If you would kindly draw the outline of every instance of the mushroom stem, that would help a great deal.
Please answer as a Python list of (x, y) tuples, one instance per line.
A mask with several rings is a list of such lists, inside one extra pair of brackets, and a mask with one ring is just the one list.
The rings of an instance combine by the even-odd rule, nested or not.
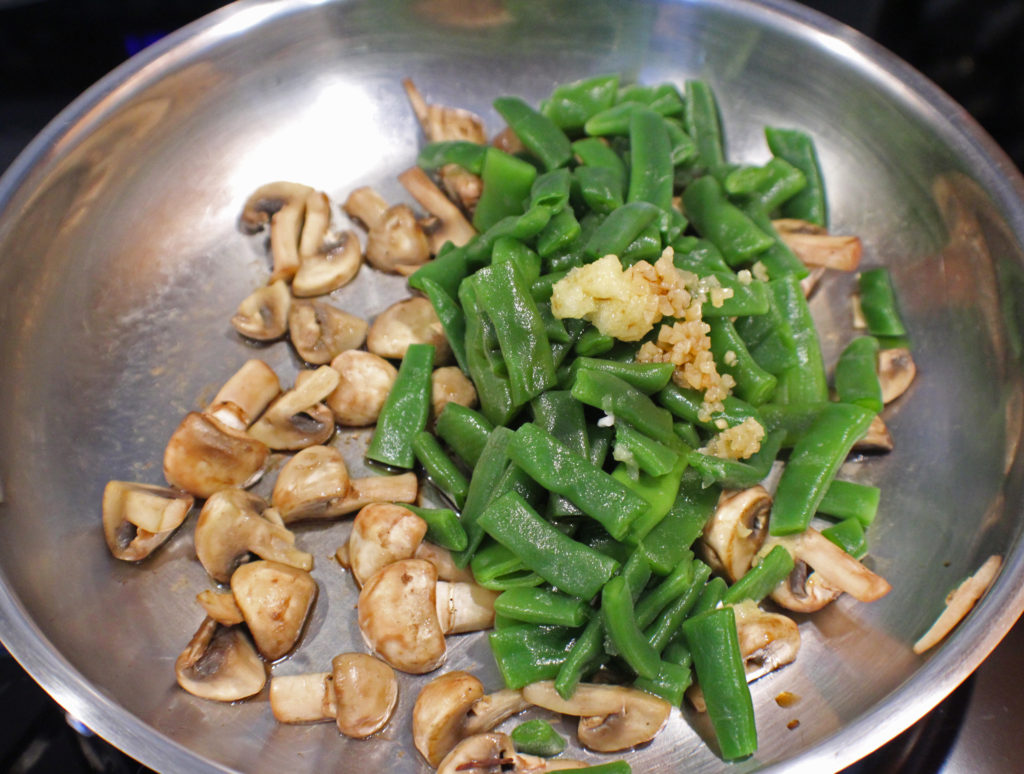
[(489, 628), (494, 624), (494, 602), (499, 593), (484, 588), (474, 583), (452, 583), (438, 580), (436, 591), (436, 611), (442, 630), (446, 634), (459, 634)]
[(300, 258), (300, 266), (305, 257), (315, 255), (320, 249), (328, 230), (330, 222), (330, 205), (326, 193), (315, 191), (310, 191), (304, 200), (305, 208), (305, 217), (298, 246), (298, 251)]
[(250, 359), (220, 388), (206, 412), (215, 417), (225, 424), (239, 430), (246, 430), (280, 392), (280, 383), (274, 370), (262, 360)]
[(438, 227), (427, 230), (431, 253), (436, 254), (444, 243), (450, 241), (457, 247), (466, 244), (476, 233), (475, 229), (464, 216), (462, 212), (434, 183), (420, 167), (414, 166), (399, 175), (398, 180), (420, 205), (439, 220)]
[(320, 402), (337, 387), (339, 377), (337, 372), (327, 366), (323, 366), (310, 373), (309, 377), (297, 382), (295, 387), (278, 397), (249, 430), (249, 435), (274, 449), (293, 450), (324, 442), (334, 429), (333, 416), (325, 405), (322, 411), (317, 411)]
[(313, 723), (336, 718), (337, 709), (334, 699), (333, 678), (331, 672), (322, 672), (296, 675), (275, 676), (271, 678), (269, 701), (273, 715), (278, 722), (292, 724)]

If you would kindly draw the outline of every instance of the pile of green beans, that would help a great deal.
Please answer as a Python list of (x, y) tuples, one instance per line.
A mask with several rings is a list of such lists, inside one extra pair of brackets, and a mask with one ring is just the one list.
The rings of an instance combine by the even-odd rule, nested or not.
[[(723, 758), (742, 759), (757, 750), (753, 713), (730, 604), (749, 599), (759, 601), (790, 573), (794, 561), (780, 546), (731, 588), (694, 554), (694, 546), (723, 489), (747, 488), (764, 480), (783, 449), (788, 451), (770, 520), (772, 534), (800, 533), (817, 514), (838, 521), (828, 537), (856, 556), (867, 550), (863, 532), (878, 508), (878, 489), (835, 479), (837, 471), (882, 404), (873, 365), (879, 342), (870, 336), (854, 340), (837, 365), (833, 398), (819, 342), (799, 280), (808, 272), (775, 232), (771, 219), (785, 216), (827, 226), (825, 191), (813, 141), (798, 129), (766, 129), (770, 159), (759, 166), (729, 162), (715, 95), (705, 82), (624, 87), (613, 74), (559, 86), (537, 109), (517, 97), (501, 97), (493, 104), (523, 145), (520, 154), (463, 142), (431, 142), (419, 154), (419, 164), (430, 172), (452, 163), (481, 176), (483, 188), (471, 220), (480, 233), (464, 246), (447, 245), (408, 281), (432, 301), (457, 359), (478, 390), (479, 411), (450, 403), (428, 427), (430, 351), (410, 349), (373, 437), (369, 458), (407, 469), (418, 463), (454, 509), (431, 515), (431, 536), (449, 546), (458, 565), (471, 567), (479, 584), (499, 592), (491, 650), (509, 688), (548, 678), (565, 698), (600, 668), (678, 705), (695, 676), (702, 688)], [(554, 317), (550, 300), (553, 286), (575, 268), (612, 253), (625, 265), (660, 257), (671, 246), (677, 268), (714, 278), (733, 293), (720, 307), (704, 306), (715, 362), (736, 380), (734, 393), (710, 419), (701, 412), (702, 394), (675, 384), (672, 364), (635, 362), (640, 342), (618, 342), (584, 321)], [(751, 418), (768, 430), (758, 453), (746, 460), (719, 459), (702, 450), (713, 435)], [(886, 276), (864, 274), (864, 310), (880, 336), (903, 336)]]

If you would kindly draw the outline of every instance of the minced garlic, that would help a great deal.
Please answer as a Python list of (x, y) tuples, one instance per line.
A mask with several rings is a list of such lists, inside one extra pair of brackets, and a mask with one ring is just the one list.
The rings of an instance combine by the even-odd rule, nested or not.
[(747, 459), (757, 453), (766, 434), (765, 428), (752, 417), (748, 417), (741, 423), (726, 429), (710, 439), (706, 447), (700, 451), (714, 456), (727, 459)]

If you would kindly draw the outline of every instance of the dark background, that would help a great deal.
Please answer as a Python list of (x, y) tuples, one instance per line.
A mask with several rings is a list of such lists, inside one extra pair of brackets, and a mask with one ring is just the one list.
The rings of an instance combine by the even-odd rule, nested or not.
[[(150, 42), (223, 5), (218, 0), (0, 0), (0, 173), (45, 124), (87, 87)], [(865, 33), (918, 68), (960, 103), (981, 123), (1021, 169), (1024, 162), (1024, 0), (809, 0), (806, 4)], [(973, 678), (927, 718), (890, 745), (855, 767), (856, 772), (980, 772), (1011, 771), (1016, 750), (1024, 746), (1009, 729), (1019, 725), (1024, 701), (1011, 687), (1023, 668), (1024, 626), (1020, 624)], [(145, 770), (77, 725), (32, 682), (0, 646), (0, 771), (15, 774), (101, 772), (137, 774)], [(975, 736), (1010, 742), (1010, 758), (989, 751), (982, 766), (962, 752)]]

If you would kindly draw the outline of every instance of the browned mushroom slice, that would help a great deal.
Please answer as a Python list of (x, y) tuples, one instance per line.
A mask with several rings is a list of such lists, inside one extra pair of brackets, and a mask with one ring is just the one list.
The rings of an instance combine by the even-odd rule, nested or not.
[(242, 564), (231, 576), (230, 583), (231, 589), (259, 652), (269, 661), (274, 661), (284, 656), (293, 649), (300, 636), (316, 595), (317, 585), (308, 572), (272, 561), (263, 560)]
[(476, 230), (465, 217), (460, 209), (440, 190), (420, 167), (414, 166), (398, 176), (399, 181), (424, 209), (436, 218), (436, 222), (426, 229), (430, 245), (430, 252), (436, 254), (447, 241), (457, 246), (463, 246), (476, 234)]
[(497, 772), (516, 772), (515, 765), (517, 754), (511, 739), (507, 734), (493, 732), (468, 737), (460, 741), (437, 765), (437, 774), (493, 774)]
[(893, 450), (894, 444), (892, 437), (881, 417), (875, 416), (864, 436), (854, 444), (853, 450), (860, 452), (888, 452)]
[(294, 547), (294, 536), (288, 529), (261, 516), (267, 505), (261, 497), (239, 489), (226, 489), (213, 494), (205, 503), (198, 518), (195, 534), (195, 550), (200, 562), (214, 580), (223, 583), (228, 583), (234, 571), (253, 554), (304, 570), (311, 570), (313, 563), (313, 556)]
[(777, 545), (782, 545), (794, 558), (794, 569), (788, 578), (777, 586), (771, 596), (774, 601), (787, 609), (799, 612), (813, 612), (823, 607), (844, 592), (862, 602), (876, 601), (891, 590), (890, 584), (830, 541), (812, 527), (799, 534), (767, 538), (758, 555), (762, 557)]
[(494, 136), (491, 141), (492, 146), (512, 155), (522, 153), (525, 149), (520, 138), (511, 127), (505, 127)]
[(238, 627), (225, 627), (210, 618), (206, 618), (186, 648), (179, 656), (175, 664), (175, 671), (179, 685), (188, 692), (201, 698), (226, 702), (238, 701), (259, 693), (266, 683), (266, 666), (242, 629)]
[(403, 84), (414, 112), (428, 140), (432, 142), (451, 140), (460, 140), (483, 144), (487, 141), (486, 132), (482, 120), (474, 114), (465, 110), (437, 105), (428, 104), (410, 78), (405, 78)]
[(369, 325), (366, 321), (319, 300), (297, 300), (292, 303), (288, 317), (288, 324), (291, 341), (299, 355), (306, 361), (315, 365), (326, 365), (336, 356), (346, 350), (359, 348), (366, 338)]
[(304, 203), (306, 198), (313, 190), (310, 186), (286, 181), (278, 181), (260, 186), (246, 201), (240, 219), (240, 227), (247, 233), (256, 233), (266, 226), (270, 219), (271, 215), (286, 206)]
[(434, 418), (438, 417), (446, 405), (451, 402), (467, 407), (472, 407), (477, 404), (478, 398), (475, 388), (471, 380), (457, 366), (448, 366), (434, 369), (431, 380), (431, 406)]
[(330, 447), (314, 445), (300, 451), (283, 466), (273, 488), (271, 500), (285, 523), (309, 518), (328, 517), (334, 515), (339, 503), (347, 496), (350, 489), (349, 473), (343, 457), (339, 451)]
[(794, 620), (784, 615), (763, 611), (751, 600), (733, 606), (741, 653), (748, 683), (795, 660), (800, 648), (799, 628)]
[(209, 589), (205, 589), (197, 595), (196, 599), (205, 611), (208, 617), (225, 626), (232, 626), (244, 623), (245, 619), (232, 593), (216, 591)]
[(102, 512), (104, 534), (108, 547), (115, 558), (127, 561), (138, 561), (147, 557), (170, 537), (187, 516), (195, 500), (191, 495), (174, 489), (151, 485), (120, 481), (109, 481), (104, 490)]
[(432, 766), (437, 766), (462, 739), (489, 731), (504, 719), (520, 712), (530, 706), (519, 691), (505, 690), (485, 696), (484, 686), (478, 678), (465, 671), (452, 671), (433, 679), (421, 689), (414, 706), (412, 723), (414, 746)]
[(275, 719), (283, 723), (308, 723), (334, 719), (341, 733), (352, 738), (365, 738), (382, 729), (392, 716), (397, 701), (398, 687), (394, 671), (380, 660), (363, 653), (343, 653), (332, 659), (332, 672), (273, 677), (270, 689), (270, 703)]
[(859, 264), (862, 253), (862, 242), (857, 236), (831, 235), (814, 224), (794, 219), (773, 220), (773, 225), (782, 240), (805, 265), (830, 268), (845, 271), (854, 271)]
[(325, 399), (334, 414), (336, 422), (341, 426), (359, 427), (375, 424), (397, 376), (397, 369), (386, 360), (378, 355), (360, 350), (348, 350), (338, 354), (329, 365), (339, 373), (338, 387)]
[(905, 348), (892, 348), (879, 351), (877, 362), (877, 370), (882, 393), (883, 404), (887, 404), (897, 399), (909, 388), (916, 375), (916, 366), (909, 350)]
[(771, 495), (760, 485), (738, 492), (723, 492), (715, 512), (705, 525), (701, 544), (706, 561), (714, 569), (725, 574), (730, 582), (735, 582), (749, 570), (754, 557), (767, 537), (768, 519), (772, 502)]
[(323, 443), (330, 437), (334, 430), (333, 414), (321, 401), (337, 387), (339, 374), (328, 366), (323, 366), (311, 372), (304, 372), (308, 376), (296, 380), (296, 386), (283, 394), (271, 404), (260, 418), (249, 430), (249, 435), (275, 450), (296, 450)]
[(440, 182), (446, 194), (469, 214), (473, 214), (483, 190), (483, 183), (481, 177), (456, 164), (445, 164), (439, 171)]
[(374, 319), (366, 338), (367, 349), (372, 353), (385, 358), (402, 359), (410, 343), (426, 343), (435, 346), (434, 365), (446, 363), (451, 358), (451, 350), (436, 312), (428, 299), (418, 296), (397, 302), (386, 309)]
[(280, 392), (280, 384), (276, 373), (263, 360), (251, 359), (244, 364), (224, 385), (214, 398), (206, 413), (237, 430), (246, 430)]
[(359, 223), (368, 231), (382, 222), (389, 205), (372, 187), (364, 186), (352, 191), (342, 206), (347, 215)]
[(917, 654), (923, 653), (943, 640), (971, 610), (993, 582), (1002, 565), (1002, 557), (998, 555), (991, 555), (977, 572), (965, 580), (955, 589), (948, 594), (945, 601), (946, 607), (930, 628), (913, 646), (913, 652)]
[(163, 468), (165, 477), (170, 484), (204, 499), (221, 489), (246, 485), (262, 470), (269, 454), (267, 445), (243, 431), (231, 427), (212, 416), (190, 411), (172, 435), (165, 450)]
[(356, 276), (363, 262), (362, 248), (354, 231), (348, 230), (340, 235), (335, 243), (316, 253), (303, 256), (301, 264), (292, 281), (292, 293), (297, 297), (308, 297), (324, 295), (346, 285)]
[(397, 272), (401, 269), (414, 269), (428, 261), (431, 254), (430, 245), (426, 235), (411, 208), (403, 203), (388, 208), (381, 220), (369, 229), (366, 248), (366, 259), (373, 267), (385, 272)]
[(665, 700), (634, 688), (617, 685), (579, 684), (570, 700), (563, 699), (555, 689), (552, 681), (542, 681), (525, 686), (522, 691), (524, 698), (531, 703), (552, 711), (579, 717), (578, 739), (586, 748), (599, 752), (617, 752), (648, 742), (664, 727), (671, 710), (671, 704)]
[(312, 256), (319, 252), (330, 225), (330, 204), (326, 193), (311, 190), (305, 199), (305, 211), (298, 248), (301, 263), (308, 256)]
[(278, 280), (254, 291), (239, 305), (235, 314), (231, 319), (231, 323), (237, 332), (246, 337), (261, 341), (270, 341), (281, 337), (287, 332), (289, 312), (293, 298), (284, 280)]
[(801, 289), (805, 298), (810, 298), (818, 286), (825, 272), (825, 267), (810, 267), (808, 275), (800, 280)]

